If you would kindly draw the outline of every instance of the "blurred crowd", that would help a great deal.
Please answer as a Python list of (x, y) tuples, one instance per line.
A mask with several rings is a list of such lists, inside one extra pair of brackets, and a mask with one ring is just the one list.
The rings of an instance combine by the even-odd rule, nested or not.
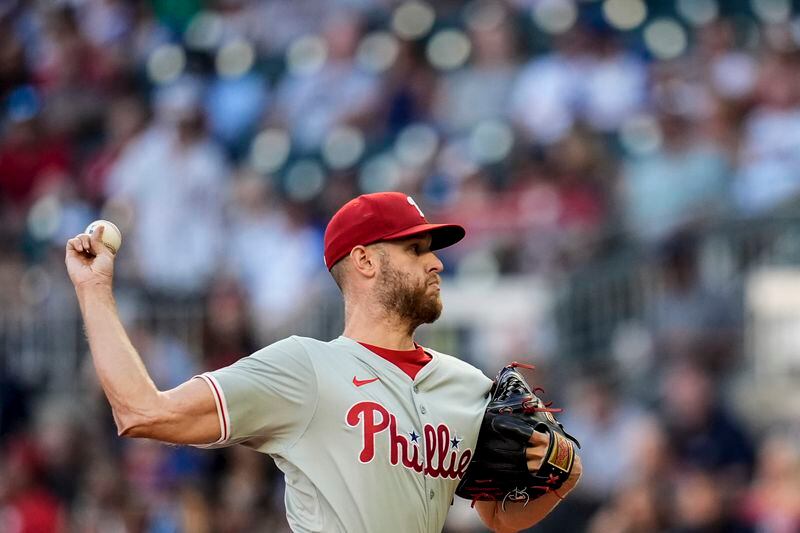
[[(556, 281), (627, 246), (645, 250), (662, 262), (663, 291), (642, 319), (653, 359), (643, 368), (587, 367), (555, 396), (566, 409), (562, 420), (583, 443), (584, 478), (573, 496), (535, 531), (791, 533), (800, 531), (800, 448), (798, 434), (743, 419), (729, 403), (724, 390), (742, 349), (740, 304), (732, 294), (702, 285), (694, 237), (721, 220), (758, 218), (792, 208), (800, 194), (800, 12), (791, 0), (593, 0), (325, 0), (6, 0), (0, 3), (0, 236), (5, 245), (0, 265), (4, 317), (43, 305), (57, 313), (75, 304), (63, 272), (63, 243), (97, 217), (117, 221), (126, 239), (116, 266), (122, 311), (140, 304), (154, 310), (201, 311), (200, 352), (151, 327), (155, 322), (128, 320), (131, 336), (160, 388), (173, 387), (197, 372), (231, 363), (317, 313), (332, 287), (321, 259), (324, 224), (340, 205), (363, 191), (399, 190), (411, 193), (431, 220), (454, 220), (468, 227), (464, 243), (442, 254), (447, 276), (533, 275)], [(0, 364), (0, 531), (284, 532), (282, 476), (268, 460), (240, 448), (210, 452), (119, 438), (88, 363), (71, 394), (49, 395)], [(449, 533), (482, 531), (456, 507)]]

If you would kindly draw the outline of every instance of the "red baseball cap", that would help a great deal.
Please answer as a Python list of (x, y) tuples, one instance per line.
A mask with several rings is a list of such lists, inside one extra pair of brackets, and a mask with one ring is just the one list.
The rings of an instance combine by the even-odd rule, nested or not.
[(324, 232), (324, 258), (326, 266), (329, 270), (340, 260), (349, 254), (356, 245), (366, 245), (381, 241), (397, 240), (429, 232), (432, 237), (431, 249), (436, 250), (455, 244), (465, 236), (465, 228), (456, 224), (432, 224), (427, 221), (422, 211), (410, 196), (397, 192), (382, 192), (362, 195), (348, 202), (335, 213)]

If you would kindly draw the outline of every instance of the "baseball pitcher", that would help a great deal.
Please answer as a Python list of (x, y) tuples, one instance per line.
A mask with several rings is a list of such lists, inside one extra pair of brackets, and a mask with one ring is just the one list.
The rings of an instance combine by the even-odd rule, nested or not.
[(172, 390), (158, 391), (120, 322), (112, 293), (114, 254), (102, 244), (102, 231), (77, 235), (66, 244), (66, 266), (76, 290), (96, 372), (112, 408), (119, 435), (203, 447), (219, 447), (240, 444), (271, 456), (286, 476), (285, 504), (289, 525), (294, 532), (373, 533), (379, 531), (440, 533), (456, 491), (472, 500), (481, 520), (493, 531), (518, 531), (538, 522), (574, 487), (581, 473), (580, 460), (566, 435), (519, 375), (499, 378), (495, 384), (478, 370), (456, 358), (414, 343), (416, 327), (436, 320), (441, 313), (440, 274), (444, 266), (433, 252), (462, 240), (465, 230), (457, 224), (430, 224), (414, 200), (402, 193), (365, 194), (345, 204), (332, 218), (325, 232), (324, 261), (345, 298), (345, 327), (341, 336), (329, 342), (294, 336), (272, 344), (230, 366), (194, 377)]

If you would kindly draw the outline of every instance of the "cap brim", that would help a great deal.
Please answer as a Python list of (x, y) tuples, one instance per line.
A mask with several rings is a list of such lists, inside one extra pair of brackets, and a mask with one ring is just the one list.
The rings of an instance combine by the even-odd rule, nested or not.
[(381, 241), (398, 240), (415, 236), (426, 233), (430, 233), (432, 238), (431, 246), (431, 250), (438, 250), (452, 245), (463, 239), (465, 235), (465, 230), (462, 226), (455, 224), (421, 224), (384, 237)]

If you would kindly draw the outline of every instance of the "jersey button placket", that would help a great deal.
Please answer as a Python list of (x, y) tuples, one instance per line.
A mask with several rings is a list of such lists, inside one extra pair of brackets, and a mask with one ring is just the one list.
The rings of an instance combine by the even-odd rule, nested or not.
[[(419, 387), (415, 384), (412, 388), (415, 397), (413, 402), (417, 405), (418, 411), (421, 415), (419, 418), (421, 426), (424, 428), (426, 420), (427, 409), (423, 403), (419, 403)], [(425, 476), (423, 478), (423, 485), (427, 491), (428, 500), (431, 501), (435, 498), (435, 493), (433, 489), (428, 486), (434, 481)], [(430, 517), (430, 507), (426, 504), (426, 514)], [(425, 447), (424, 444), (420, 447), (424, 457), (425, 455)], [(425, 456), (425, 462), (429, 459)]]
[[(426, 409), (425, 405), (420, 403), (419, 405), (418, 403), (420, 413), (424, 415), (427, 413), (427, 409)], [(419, 386), (415, 384), (412, 388), (413, 392), (415, 395), (419, 395)], [(417, 400), (415, 400), (416, 404)]]

